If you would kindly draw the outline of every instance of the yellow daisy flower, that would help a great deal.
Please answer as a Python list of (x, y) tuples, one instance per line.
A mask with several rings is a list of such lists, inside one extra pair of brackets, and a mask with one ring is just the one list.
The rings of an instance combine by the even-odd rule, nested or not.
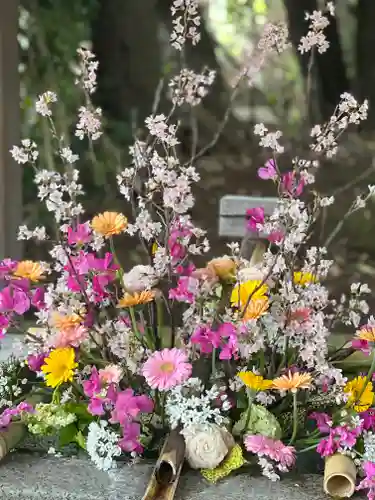
[(41, 368), (41, 370), (45, 375), (47, 385), (54, 388), (65, 382), (71, 381), (73, 380), (74, 370), (78, 365), (75, 361), (75, 352), (73, 348), (69, 347), (65, 348), (60, 348), (53, 350), (45, 360), (45, 364)]
[(127, 218), (123, 214), (116, 212), (112, 212), (106, 211), (106, 212), (99, 214), (92, 219), (91, 224), (92, 229), (97, 233), (101, 235), (106, 238), (122, 233), (126, 228), (128, 224)]
[(298, 272), (294, 272), (293, 279), (294, 283), (303, 286), (310, 284), (315, 283), (318, 281), (316, 276), (313, 274), (309, 272), (305, 272), (297, 271)]
[(259, 280), (250, 280), (243, 283), (237, 284), (233, 289), (231, 296), (231, 302), (233, 306), (238, 306), (238, 304), (243, 307), (246, 305), (249, 298), (251, 295), (251, 300), (266, 299), (266, 294), (268, 291), (268, 286)]
[(274, 389), (281, 391), (288, 391), (295, 392), (299, 389), (308, 389), (311, 387), (312, 377), (309, 373), (302, 373), (296, 372), (292, 374), (290, 370), (288, 373), (277, 378), (273, 380), (272, 384)]
[(29, 279), (30, 281), (37, 282), (44, 279), (43, 272), (44, 274), (44, 269), (40, 263), (28, 260), (18, 262), (17, 266), (13, 274), (15, 277)]
[(136, 293), (132, 294), (126, 293), (119, 301), (117, 305), (118, 308), (124, 308), (131, 307), (142, 304), (148, 303), (153, 301), (155, 296), (155, 292), (151, 291), (143, 291), (140, 293)]
[(346, 384), (344, 388), (344, 392), (348, 394), (349, 398), (347, 402), (347, 406), (354, 408), (355, 411), (359, 413), (365, 411), (370, 408), (373, 402), (374, 396), (373, 387), (371, 382), (369, 381), (366, 386), (364, 390), (363, 389), (367, 377), (359, 376), (354, 379), (350, 381)]
[(250, 371), (243, 371), (236, 374), (246, 386), (253, 391), (264, 391), (271, 388), (273, 383), (271, 380), (264, 379), (261, 375), (257, 375)]

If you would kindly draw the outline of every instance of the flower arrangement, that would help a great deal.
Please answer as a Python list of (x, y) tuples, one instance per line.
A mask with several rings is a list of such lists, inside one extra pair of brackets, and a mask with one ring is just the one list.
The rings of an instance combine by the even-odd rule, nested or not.
[[(48, 235), (45, 228), (20, 227), (19, 239), (49, 240), (51, 263), (7, 259), (1, 262), (0, 270), (5, 286), (0, 293), (0, 321), (2, 337), (10, 327), (22, 327), (22, 317), (33, 310), (38, 328), (27, 331), (25, 342), (30, 352), (23, 363), (32, 385), (21, 401), (3, 396), (2, 429), (20, 419), (34, 435), (58, 435), (61, 447), (71, 442), (84, 449), (99, 469), (109, 470), (123, 457), (135, 457), (157, 453), (165, 436), (173, 430), (183, 437), (187, 462), (213, 482), (255, 461), (268, 479), (275, 480), (293, 468), (300, 454), (315, 448), (323, 458), (339, 454), (349, 456), (364, 475), (357, 488), (369, 490), (368, 499), (375, 499), (375, 415), (372, 411), (375, 325), (365, 299), (371, 290), (364, 284), (352, 283), (348, 296), (336, 301), (323, 284), (333, 262), (326, 259), (327, 249), (310, 245), (310, 232), (322, 209), (333, 203), (333, 197), (322, 197), (310, 188), (319, 165), (318, 160), (295, 159), (292, 170), (283, 170), (281, 132), (271, 132), (261, 123), (253, 130), (272, 157), (258, 172), (259, 178), (274, 184), (279, 199), (273, 214), (267, 217), (262, 206), (246, 212), (247, 231), (262, 234), (269, 244), (261, 258), (247, 260), (240, 254), (239, 243), (228, 244), (228, 255), (209, 260), (205, 266), (196, 268), (195, 259), (210, 250), (204, 231), (196, 227), (188, 214), (194, 203), (192, 188), (200, 176), (194, 165), (201, 152), (197, 151), (184, 163), (178, 156), (178, 124), (173, 123), (174, 111), (184, 103), (195, 107), (208, 91), (215, 75), (198, 75), (185, 69), (171, 81), (171, 113), (151, 115), (146, 121), (148, 137), (144, 142), (136, 140), (130, 152), (134, 161), (117, 175), (118, 187), (126, 202), (124, 213), (105, 211), (86, 221), (80, 199), (83, 192), (76, 163), (80, 160), (57, 130), (52, 111), (58, 96), (49, 90), (40, 96), (35, 109), (50, 126), (61, 168), (58, 172), (38, 168), (38, 146), (28, 139), (12, 149), (13, 159), (34, 169), (38, 194), (57, 224), (57, 235)], [(351, 124), (357, 124), (366, 118), (367, 103), (359, 104), (350, 94), (344, 94), (328, 125), (313, 127), (311, 154), (334, 156), (339, 136)], [(101, 137), (101, 111), (91, 104), (90, 95), (95, 91), (97, 62), (87, 49), (79, 49), (80, 67), (77, 84), (84, 93), (86, 105), (81, 107), (75, 135), (94, 144)], [(356, 330), (353, 347), (373, 356), (369, 370), (349, 381), (338, 364), (349, 355), (347, 349), (333, 349), (329, 342), (332, 331), (341, 324)], [(174, 29), (171, 39), (176, 50), (199, 42), (199, 18), (196, 0), (174, 0), (172, 9)], [(139, 237), (145, 252), (145, 263), (131, 268), (118, 257), (119, 238), (122, 233)], [(329, 21), (323, 13), (313, 12), (309, 35), (305, 37), (300, 51), (325, 51), (324, 29)], [(285, 29), (267, 24), (255, 65), (285, 45)], [(356, 198), (348, 215), (362, 208), (375, 192), (371, 185), (368, 193)], [(41, 398), (36, 405), (26, 403), (27, 397), (36, 394)], [(241, 74), (240, 81), (253, 75), (250, 65)], [(135, 187), (142, 178), (142, 190)]]

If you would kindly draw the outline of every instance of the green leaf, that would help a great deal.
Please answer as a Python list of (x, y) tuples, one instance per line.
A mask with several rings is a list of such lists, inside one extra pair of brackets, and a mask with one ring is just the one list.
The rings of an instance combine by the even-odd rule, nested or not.
[(60, 446), (64, 446), (68, 444), (76, 441), (76, 437), (78, 432), (78, 430), (74, 422), (65, 427), (60, 430), (59, 437), (59, 442)]
[(75, 440), (78, 445), (83, 449), (86, 449), (86, 440), (84, 436), (81, 431), (78, 431), (75, 437)]

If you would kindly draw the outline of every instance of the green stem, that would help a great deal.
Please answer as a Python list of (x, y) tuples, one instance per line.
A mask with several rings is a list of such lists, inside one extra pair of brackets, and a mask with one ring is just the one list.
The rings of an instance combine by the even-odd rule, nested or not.
[(298, 414), (297, 395), (297, 391), (293, 393), (293, 430), (291, 439), (288, 445), (292, 445), (297, 435), (298, 427)]
[(114, 241), (112, 237), (109, 238), (110, 248), (111, 252), (114, 258), (115, 263), (119, 266), (119, 270), (120, 280), (122, 284), (123, 273), (124, 274), (121, 264), (118, 258), (115, 250)]
[(318, 443), (315, 443), (315, 444), (308, 447), (302, 450), (298, 451), (298, 454), (303, 453), (310, 451), (314, 449), (318, 446)]
[(244, 428), (243, 433), (244, 435), (247, 431), (250, 423), (253, 399), (251, 391), (248, 389), (247, 388), (248, 405), (247, 414)]
[(212, 365), (212, 376), (214, 379), (216, 372), (216, 348), (213, 348), (211, 361)]
[(367, 386), (370, 381), (375, 370), (375, 351), (373, 348), (372, 355), (372, 360), (370, 368), (367, 375), (364, 383), (362, 389), (357, 398), (356, 404), (360, 404), (360, 400)]
[(139, 336), (135, 314), (134, 308), (133, 307), (129, 307), (129, 312), (133, 329), (135, 335), (138, 336)]

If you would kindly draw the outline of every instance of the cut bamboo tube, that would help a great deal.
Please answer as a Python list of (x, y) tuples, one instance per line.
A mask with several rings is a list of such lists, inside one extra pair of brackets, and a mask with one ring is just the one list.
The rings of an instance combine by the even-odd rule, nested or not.
[(349, 498), (354, 494), (356, 482), (356, 468), (352, 459), (344, 455), (336, 454), (327, 458), (325, 463), (324, 480), (324, 492), (335, 498)]
[(183, 464), (185, 455), (185, 444), (184, 439), (177, 430), (173, 430), (168, 436), (163, 447), (151, 477), (147, 488), (142, 500), (173, 500), (175, 495)]

